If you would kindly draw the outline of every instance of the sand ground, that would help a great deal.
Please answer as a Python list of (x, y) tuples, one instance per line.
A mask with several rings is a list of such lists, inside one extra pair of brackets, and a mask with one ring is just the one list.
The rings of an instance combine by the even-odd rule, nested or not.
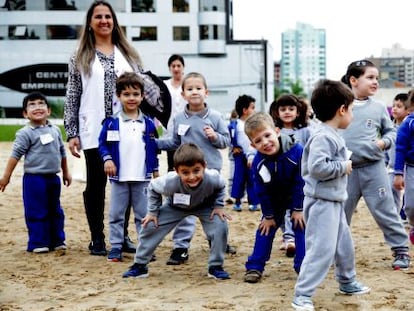
[[(230, 206), (226, 207), (233, 218), (230, 224), (230, 243), (238, 248), (237, 255), (226, 255), (225, 268), (231, 275), (231, 280), (217, 281), (206, 277), (208, 246), (199, 225), (190, 250), (190, 259), (185, 265), (169, 266), (165, 264), (171, 250), (172, 244), (170, 236), (160, 245), (156, 252), (158, 260), (150, 264), (150, 276), (146, 279), (122, 279), (121, 275), (133, 262), (133, 255), (125, 254), (123, 263), (108, 263), (105, 257), (90, 256), (88, 250), (89, 232), (82, 202), (82, 193), (85, 184), (75, 180), (70, 187), (62, 189), (61, 201), (65, 211), (66, 221), (65, 227), (68, 249), (65, 255), (61, 256), (53, 251), (47, 254), (34, 254), (26, 252), (27, 233), (24, 219), (21, 195), (21, 180), (23, 163), (19, 163), (10, 184), (4, 193), (0, 193), (0, 247), (1, 255), (0, 278), (0, 310), (193, 310), (291, 310), (290, 306), (296, 275), (292, 268), (292, 259), (286, 257), (279, 249), (280, 235), (275, 239), (273, 252), (261, 282), (256, 284), (243, 283), (244, 264), (252, 248), (260, 213), (248, 211), (246, 205), (241, 213), (232, 211)], [(370, 294), (357, 297), (340, 295), (332, 271), (318, 289), (314, 298), (316, 310), (414, 310), (413, 290), (414, 286), (413, 269), (406, 271), (392, 271), (391, 264), (393, 259), (389, 247), (385, 244), (382, 234), (362, 200), (353, 219), (352, 230), (356, 248), (356, 257), (358, 278), (373, 288)], [(11, 149), (11, 143), (0, 143), (0, 173), (2, 174)], [(68, 156), (73, 175), (79, 175), (82, 161)], [(224, 163), (223, 176), (228, 177), (227, 153), (223, 151)], [(130, 227), (131, 235), (136, 241), (136, 235), (131, 222)], [(165, 172), (165, 158), (163, 154), (161, 172)]]

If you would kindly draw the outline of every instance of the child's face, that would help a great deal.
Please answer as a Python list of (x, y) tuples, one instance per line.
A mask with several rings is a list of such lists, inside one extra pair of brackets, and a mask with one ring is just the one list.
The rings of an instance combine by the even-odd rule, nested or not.
[(290, 106), (282, 106), (278, 108), (278, 114), (280, 119), (283, 123), (284, 127), (288, 128), (293, 126), (294, 122), (299, 115), (298, 111), (297, 106), (293, 105), (288, 105)]
[(119, 96), (119, 99), (122, 105), (123, 109), (123, 110), (126, 114), (131, 113), (136, 113), (143, 99), (143, 93), (142, 93), (140, 88), (139, 87), (133, 88), (135, 87), (127, 87), (123, 90), (122, 90)]
[(51, 110), (47, 105), (45, 101), (41, 99), (36, 99), (34, 100), (30, 100), (27, 102), (27, 106), (25, 111), (23, 112), (23, 116), (31, 121), (31, 123), (38, 125), (42, 125), (46, 124), (47, 119), (50, 115), (51, 114)]
[(351, 80), (352, 89), (357, 99), (360, 99), (375, 95), (379, 87), (379, 73), (377, 68), (373, 67), (367, 67), (364, 74), (357, 78), (351, 76)]
[(243, 110), (243, 114), (246, 118), (254, 113), (255, 113), (255, 102), (252, 102), (250, 103), (248, 108), (244, 108)]
[(181, 165), (176, 168), (176, 173), (180, 176), (182, 183), (186, 185), (191, 188), (195, 188), (196, 187), (200, 184), (203, 179), (205, 169), (205, 165), (204, 165), (200, 163), (197, 163), (191, 166)]
[(408, 110), (406, 109), (404, 104), (402, 101), (398, 100), (394, 101), (393, 100), (392, 110), (391, 108), (391, 113), (393, 117), (397, 122), (401, 122), (408, 114)]
[(350, 104), (347, 109), (343, 106), (339, 109), (339, 113), (340, 117), (338, 125), (339, 130), (340, 129), (346, 129), (352, 121), (353, 117), (353, 104)]
[(252, 147), (253, 147), (258, 151), (263, 154), (268, 155), (273, 155), (277, 154), (280, 148), (278, 137), (279, 133), (278, 129), (273, 127), (266, 126), (253, 132), (251, 136), (249, 137), (251, 142)]
[(189, 105), (190, 110), (195, 111), (201, 111), (204, 107), (205, 100), (208, 94), (208, 91), (205, 86), (203, 79), (194, 77), (189, 77), (185, 82), (183, 90), (182, 95)]

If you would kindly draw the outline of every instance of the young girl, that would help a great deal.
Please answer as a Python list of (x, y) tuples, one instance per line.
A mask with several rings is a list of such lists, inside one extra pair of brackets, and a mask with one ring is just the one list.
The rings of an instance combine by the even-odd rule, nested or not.
[[(276, 127), (280, 128), (281, 132), (286, 134), (293, 138), (297, 142), (304, 146), (310, 136), (310, 127), (308, 127), (308, 121), (309, 117), (308, 110), (308, 104), (302, 99), (292, 94), (280, 96), (277, 100), (272, 103), (269, 109), (269, 112), (273, 119)], [(283, 233), (283, 239), (282, 244), (280, 247), (281, 250), (286, 250), (286, 256), (293, 257), (295, 253), (294, 233), (292, 227), (290, 211), (287, 209), (285, 217), (285, 224), (281, 226)]]
[(382, 231), (386, 241), (390, 246), (395, 258), (392, 264), (393, 269), (408, 269), (410, 264), (410, 257), (408, 253), (408, 237), (396, 209), (390, 207), (394, 205), (391, 187), (384, 164), (384, 150), (388, 150), (395, 140), (396, 132), (385, 106), (371, 97), (375, 94), (379, 86), (378, 80), (379, 74), (378, 70), (373, 63), (367, 60), (352, 62), (348, 67), (346, 74), (341, 80), (350, 86), (354, 94), (354, 118), (350, 126), (342, 133), (348, 148), (352, 153), (350, 158), (352, 162), (352, 171), (349, 176), (347, 189), (348, 197), (344, 207), (349, 225), (353, 214), (359, 200), (363, 196), (367, 206)]

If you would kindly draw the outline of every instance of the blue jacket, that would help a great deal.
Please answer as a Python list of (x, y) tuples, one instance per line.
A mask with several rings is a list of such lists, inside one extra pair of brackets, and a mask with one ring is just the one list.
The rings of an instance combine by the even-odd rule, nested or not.
[(304, 195), (303, 191), (304, 183), (301, 174), (301, 160), (303, 148), (300, 144), (294, 142), (292, 138), (282, 133), (279, 139), (280, 149), (279, 153), (273, 156), (268, 156), (257, 152), (253, 161), (252, 166), (254, 177), (256, 194), (260, 201), (262, 213), (265, 218), (274, 218), (279, 225), (283, 220), (286, 210), (297, 211), (302, 211)]
[[(99, 153), (104, 162), (108, 160), (112, 160), (116, 166), (118, 171), (120, 167), (119, 152), (119, 141), (107, 141), (107, 131), (119, 131), (119, 119), (117, 115), (106, 118), (103, 122), (103, 126), (99, 138)], [(157, 154), (158, 154), (158, 150), (155, 139), (157, 136), (156, 128), (152, 120), (141, 112), (139, 120), (141, 117), (145, 123), (145, 131), (142, 137), (145, 143), (146, 163), (146, 178), (150, 179), (153, 172), (158, 170), (159, 164)], [(118, 180), (118, 176), (114, 176), (109, 179), (116, 181)], [(137, 159), (139, 162), (141, 159)]]
[(404, 167), (407, 163), (407, 165), (414, 166), (414, 113), (410, 113), (406, 118), (399, 127), (397, 134), (395, 150), (395, 155), (394, 174), (399, 175), (403, 175), (404, 171)]
[(235, 148), (236, 147), (241, 147), (238, 145), (237, 132), (237, 120), (230, 120), (228, 127), (229, 132), (231, 141), (231, 147)]

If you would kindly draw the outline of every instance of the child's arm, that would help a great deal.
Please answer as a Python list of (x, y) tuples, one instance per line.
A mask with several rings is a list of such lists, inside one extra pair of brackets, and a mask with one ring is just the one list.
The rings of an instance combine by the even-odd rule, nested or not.
[(3, 193), (8, 184), (9, 184), (11, 176), (19, 160), (13, 157), (10, 157), (7, 163), (3, 176), (0, 180), (0, 189)]
[(67, 163), (67, 159), (66, 157), (62, 157), (61, 163), (61, 167), (63, 180), (63, 184), (67, 186), (69, 186), (70, 185), (72, 181), (72, 177), (69, 171)]
[(228, 128), (224, 120), (219, 116), (219, 118), (216, 126), (206, 125), (204, 128), (204, 132), (206, 136), (212, 144), (214, 146), (217, 148), (222, 149), (229, 147), (231, 142), (230, 135)]

